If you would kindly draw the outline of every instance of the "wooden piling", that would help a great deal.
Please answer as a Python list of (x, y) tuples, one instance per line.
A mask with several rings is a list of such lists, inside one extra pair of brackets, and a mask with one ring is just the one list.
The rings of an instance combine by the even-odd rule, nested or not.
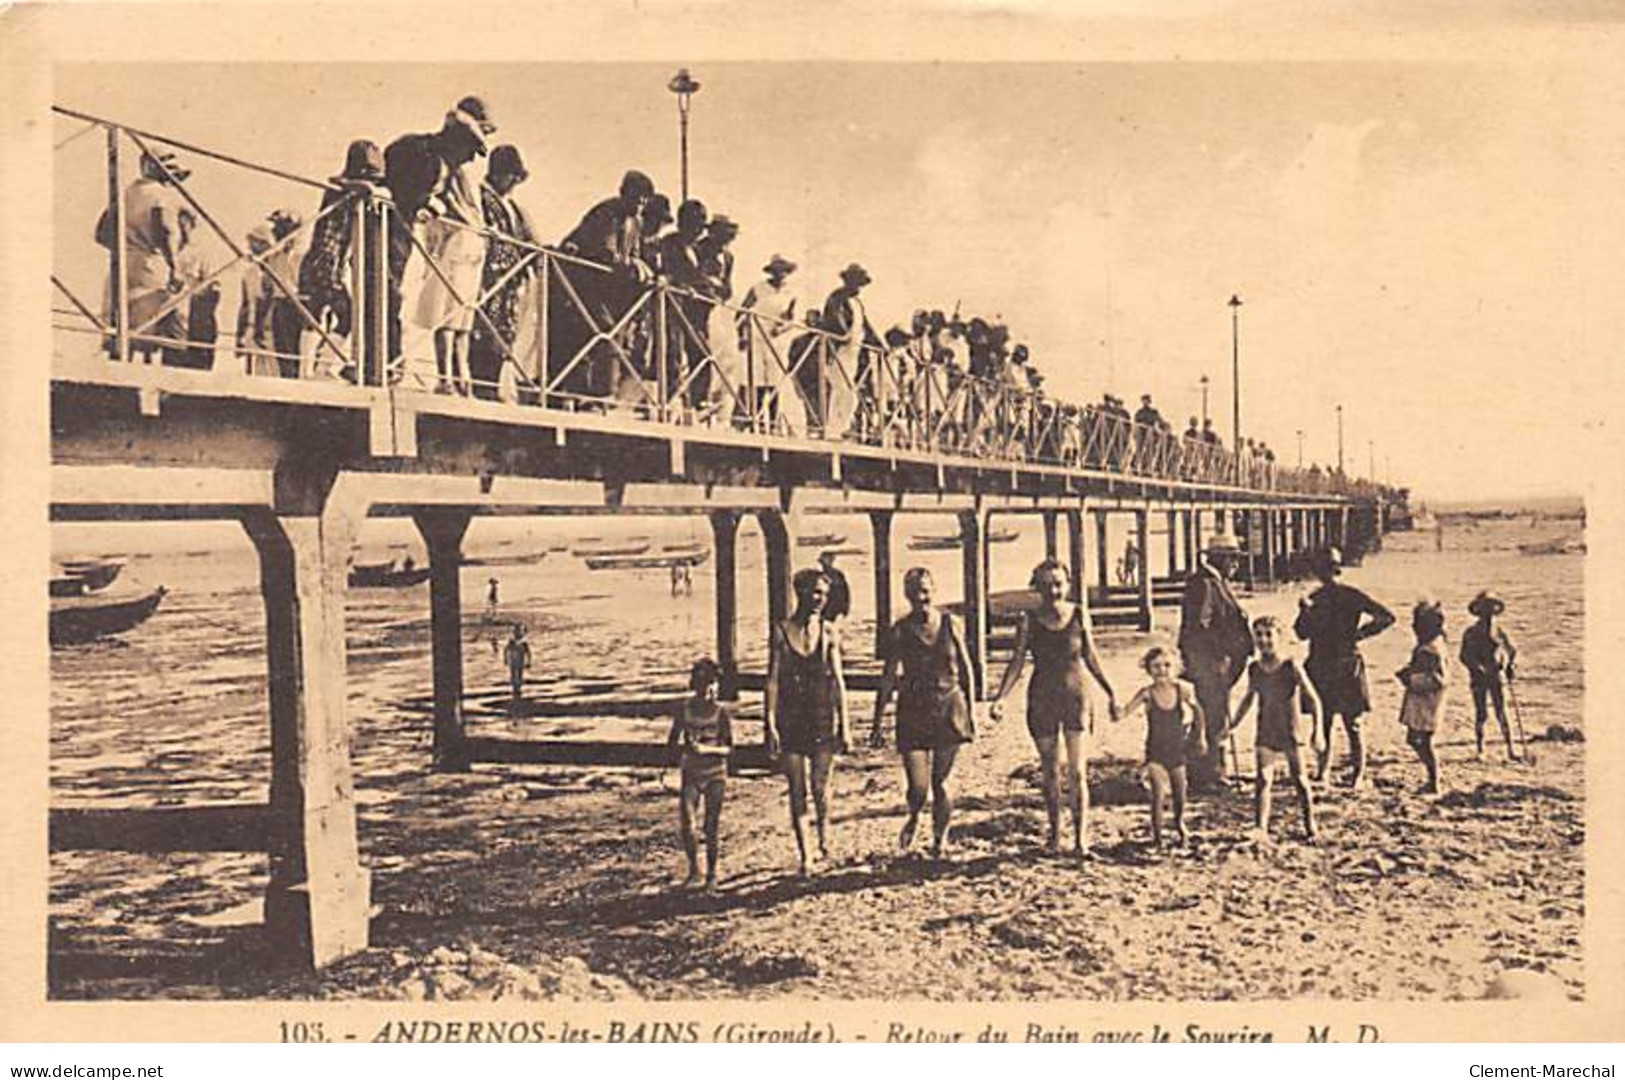
[(715, 552), (715, 584), (716, 660), (721, 673), (720, 695), (727, 700), (736, 700), (738, 695), (738, 647), (737, 550), (737, 538), (740, 516), (736, 511), (722, 510), (709, 513)]
[(368, 946), (370, 877), (360, 865), (346, 704), (345, 663), (345, 599), (348, 555), (366, 506), (332, 499), (319, 514), (279, 515), (269, 509), (249, 512), (242, 520), (257, 550), (266, 613), (269, 712), (271, 732), (270, 837), (270, 879), (265, 904), (265, 924), (276, 954), (296, 958), (318, 969)]
[(1095, 517), (1097, 576), (1099, 589), (1103, 592), (1110, 588), (1107, 512), (1103, 510), (1093, 511)]
[(893, 579), (891, 542), (893, 511), (874, 511), (869, 514), (873, 545), (873, 570), (875, 617), (875, 651), (878, 658), (881, 654), (893, 620), (892, 591)]
[(1179, 559), (1178, 512), (1170, 509), (1166, 513), (1167, 539), (1167, 556), (1168, 578), (1177, 579), (1181, 574)]
[(1058, 511), (1046, 510), (1041, 513), (1045, 547), (1045, 559), (1051, 561), (1058, 561)]
[(1068, 564), (1071, 593), (1070, 599), (1075, 603), (1085, 602), (1086, 559), (1084, 531), (1084, 510), (1065, 510), (1068, 528), (1069, 556)]
[(1150, 533), (1149, 528), (1150, 510), (1144, 508), (1134, 511), (1137, 547), (1139, 552), (1139, 565), (1136, 576), (1138, 595), (1138, 627), (1143, 632), (1150, 632), (1153, 628), (1152, 575), (1150, 571), (1149, 544)]
[(988, 567), (986, 513), (979, 510), (959, 512), (964, 598), (964, 618), (966, 642), (972, 665), (972, 680), (975, 696), (980, 700), (986, 698), (988, 683), (987, 658), (988, 614)]
[(466, 736), (462, 704), (463, 696), (462, 611), (460, 580), (462, 542), (472, 518), (467, 510), (436, 509), (416, 512), (412, 518), (427, 547), (430, 567), (430, 603), (433, 685), (433, 761), (436, 771), (457, 772), (469, 770), (464, 747)]

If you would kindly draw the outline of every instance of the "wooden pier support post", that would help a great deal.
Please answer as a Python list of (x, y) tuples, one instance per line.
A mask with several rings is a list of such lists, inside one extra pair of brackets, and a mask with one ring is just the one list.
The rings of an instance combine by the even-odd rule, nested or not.
[(1140, 553), (1140, 564), (1136, 578), (1138, 593), (1138, 628), (1143, 632), (1150, 632), (1153, 628), (1153, 592), (1149, 553), (1150, 530), (1149, 526), (1150, 510), (1143, 508), (1134, 511), (1136, 535), (1136, 545)]
[(989, 604), (988, 571), (987, 515), (985, 511), (972, 510), (959, 512), (966, 647), (971, 659), (973, 692), (978, 700), (985, 700), (988, 684), (988, 656), (987, 649)]
[(1051, 561), (1057, 561), (1059, 552), (1058, 539), (1058, 511), (1046, 510), (1041, 513), (1045, 547), (1045, 559)]
[(359, 500), (327, 497), (333, 485), (330, 477), (298, 514), (280, 515), (268, 509), (247, 514), (242, 521), (257, 550), (266, 615), (269, 713), (271, 733), (270, 831), (270, 878), (265, 901), (265, 925), (276, 955), (289, 956), (318, 969), (368, 947), (371, 878), (359, 860), (345, 683), (345, 599), (348, 555), (367, 506)]
[(1275, 509), (1266, 508), (1258, 514), (1264, 566), (1264, 574), (1267, 584), (1273, 587), (1276, 583), (1276, 547), (1277, 531), (1275, 525)]
[(1202, 533), (1203, 510), (1194, 508), (1190, 511), (1188, 535), (1189, 558), (1188, 564), (1193, 573), (1196, 568), (1201, 554), (1204, 549)]
[(429, 556), (433, 695), (433, 761), (436, 771), (459, 772), (468, 770), (463, 702), (462, 608), (460, 584), (461, 544), (471, 521), (471, 513), (463, 510), (434, 509), (416, 512), (412, 518), (425, 543)]
[(1068, 528), (1068, 566), (1071, 585), (1071, 600), (1075, 603), (1082, 603), (1086, 601), (1084, 580), (1087, 568), (1086, 563), (1084, 527), (1084, 510), (1065, 510)]
[(1107, 511), (1097, 509), (1094, 513), (1095, 519), (1097, 576), (1098, 586), (1103, 596), (1110, 587)]
[(773, 630), (788, 617), (794, 603), (792, 580), (794, 571), (792, 559), (796, 546), (799, 522), (793, 515), (780, 511), (760, 511), (757, 515), (763, 536), (766, 558), (767, 597), (769, 619), (768, 632), (770, 648)]
[(716, 660), (721, 673), (720, 696), (727, 700), (736, 700), (738, 696), (738, 600), (737, 577), (737, 539), (740, 517), (738, 511), (721, 510), (708, 513), (713, 533), (713, 545), (715, 549), (715, 588)]
[(1178, 513), (1172, 509), (1166, 512), (1167, 531), (1168, 567), (1168, 578), (1177, 580), (1181, 575), (1180, 564), (1180, 548), (1178, 532)]
[(892, 536), (893, 511), (873, 511), (869, 514), (872, 532), (875, 618), (875, 651), (878, 658), (882, 652), (893, 620), (892, 594), (893, 581), (891, 536)]

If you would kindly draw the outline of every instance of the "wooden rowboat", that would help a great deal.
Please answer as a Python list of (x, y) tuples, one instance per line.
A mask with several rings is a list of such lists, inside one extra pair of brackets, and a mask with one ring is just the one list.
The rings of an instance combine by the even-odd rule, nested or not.
[(49, 614), (49, 638), (52, 646), (82, 644), (132, 629), (152, 617), (167, 591), (161, 586), (150, 592), (118, 599), (97, 594), (60, 598), (53, 600)]
[(389, 562), (370, 564), (358, 564), (352, 567), (348, 576), (348, 585), (353, 588), (390, 588), (411, 587), (422, 583), (430, 577), (430, 568)]
[(585, 561), (588, 567), (593, 570), (649, 569), (686, 566), (691, 567), (704, 563), (711, 554), (707, 548), (684, 553), (648, 555), (612, 555), (587, 557)]

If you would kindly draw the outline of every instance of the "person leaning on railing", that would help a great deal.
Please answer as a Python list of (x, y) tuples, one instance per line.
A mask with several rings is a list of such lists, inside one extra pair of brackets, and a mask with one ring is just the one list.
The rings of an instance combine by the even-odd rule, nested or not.
[[(350, 290), (353, 258), (352, 248), (358, 216), (364, 219), (370, 237), (376, 230), (375, 220), (366, 214), (366, 208), (384, 180), (384, 161), (381, 149), (370, 139), (357, 139), (349, 144), (343, 171), (329, 179), (330, 187), (324, 192), (316, 220), (312, 227), (309, 246), (299, 265), (297, 288), (312, 316), (340, 340), (351, 336), (354, 305)], [(353, 358), (349, 375), (357, 374)]]
[[(491, 238), (486, 247), (479, 289), (486, 298), (483, 308), (485, 319), (475, 319), (469, 355), (469, 367), (475, 396), (495, 400), (501, 381), (505, 354), (511, 351), (518, 337), (522, 298), (528, 284), (542, 266), (533, 254), (517, 244)], [(511, 194), (529, 175), (520, 151), (512, 145), (501, 145), (492, 150), (486, 178), (479, 191), (484, 228), (526, 244), (535, 244), (537, 235), (527, 216)], [(534, 377), (535, 372), (525, 372), (526, 377)]]
[[(184, 242), (179, 216), (185, 204), (175, 187), (191, 175), (171, 151), (141, 156), (140, 176), (124, 190), (124, 236), (116, 236), (114, 207), (108, 205), (95, 226), (95, 240), (111, 254), (111, 267), (105, 310), (108, 324), (131, 334), (155, 319), (181, 287), (179, 254)], [(184, 314), (173, 307), (151, 326), (141, 331), (144, 338), (185, 338)], [(149, 359), (162, 346), (154, 340), (131, 340), (130, 354), (143, 353)], [(120, 262), (124, 268), (128, 310), (118, 312), (117, 282)], [(117, 338), (108, 338), (108, 350), (115, 360), (119, 354)]]
[(385, 180), (395, 211), (387, 239), (389, 270), (388, 354), (391, 361), (401, 356), (403, 290), (406, 270), (415, 248), (414, 232), (429, 215), (431, 198), (446, 187), (447, 177), (486, 152), (487, 139), (497, 128), (483, 99), (469, 95), (448, 111), (439, 132), (402, 135), (384, 149)]

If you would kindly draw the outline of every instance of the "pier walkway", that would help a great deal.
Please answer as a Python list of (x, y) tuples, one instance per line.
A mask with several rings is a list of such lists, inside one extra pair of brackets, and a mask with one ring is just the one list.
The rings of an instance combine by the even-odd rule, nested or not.
[[(199, 231), (231, 255), (152, 296), (132, 290), (133, 259), (93, 247), (91, 221), (80, 236), (59, 237), (51, 389), (53, 521), (228, 520), (240, 522), (256, 548), (265, 607), (271, 746), (267, 805), (54, 814), (52, 849), (267, 851), (273, 869), (264, 913), (270, 933), (317, 967), (367, 946), (370, 878), (359, 857), (345, 680), (345, 592), (356, 533), (367, 516), (411, 518), (429, 551), (435, 767), (460, 770), (482, 762), (577, 761), (583, 750), (465, 735), (460, 544), (475, 515), (704, 514), (715, 546), (715, 650), (731, 690), (763, 676), (738, 670), (737, 532), (749, 514), (763, 531), (770, 620), (786, 616), (798, 540), (830, 515), (868, 515), (879, 627), (889, 624), (898, 587), (891, 534), (898, 515), (953, 515), (958, 528), (967, 643), (984, 689), (989, 629), (990, 523), (997, 514), (1041, 517), (1048, 551), (1149, 631), (1158, 599), (1191, 570), (1205, 538), (1222, 529), (1242, 541), (1252, 581), (1269, 584), (1302, 552), (1325, 543), (1371, 550), (1387, 527), (1389, 492), (1322, 473), (1277, 469), (1001, 381), (974, 379), (903, 347), (774, 320), (551, 248), (507, 239), (532, 277), (524, 333), (505, 337), (484, 313), (504, 282), (462, 299), (503, 360), (497, 379), (441, 377), (423, 339), (396, 332), (408, 268), (444, 278), (435, 260), (380, 193), (345, 195), (263, 251), (244, 247), (161, 154), (172, 147), (194, 168), (290, 185), (314, 203), (325, 185), (61, 108), (64, 131), (99, 132), (96, 145), (113, 237), (125, 236), (135, 163), (151, 161)], [(350, 213), (348, 313), (314, 310), (284, 254), (328, 214)], [(201, 301), (243, 272), (262, 274), (285, 322), (270, 346), (220, 343)], [(1130, 515), (1145, 571), (1127, 594), (1109, 583), (1106, 532), (1110, 515)], [(610, 755), (624, 764), (658, 760), (661, 747), (633, 747)], [(1166, 515), (1166, 551), (1153, 551), (1151, 521)], [(390, 239), (412, 245), (407, 268), (389, 253)]]

